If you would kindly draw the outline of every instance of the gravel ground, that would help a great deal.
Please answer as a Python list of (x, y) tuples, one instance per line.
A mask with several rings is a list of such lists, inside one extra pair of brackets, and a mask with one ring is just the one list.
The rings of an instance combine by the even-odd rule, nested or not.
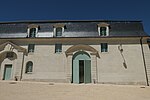
[(20, 82), (4, 81), (0, 81), (0, 100), (150, 100), (150, 87), (146, 86), (140, 86), (122, 85), (112, 85), (94, 84), (61, 84), (55, 83), (37, 82)]

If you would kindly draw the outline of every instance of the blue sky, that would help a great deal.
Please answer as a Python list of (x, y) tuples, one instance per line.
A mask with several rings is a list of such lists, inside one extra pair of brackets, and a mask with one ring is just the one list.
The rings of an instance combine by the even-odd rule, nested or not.
[(1, 0), (0, 3), (0, 21), (9, 21), (28, 20), (96, 20), (94, 19), (105, 20), (142, 20), (144, 25), (145, 31), (150, 34), (150, 1), (148, 0)]

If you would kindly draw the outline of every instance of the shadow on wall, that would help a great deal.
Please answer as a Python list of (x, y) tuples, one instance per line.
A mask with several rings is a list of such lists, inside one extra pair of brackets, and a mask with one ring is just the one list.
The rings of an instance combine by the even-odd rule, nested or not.
[(125, 58), (123, 54), (123, 48), (121, 43), (118, 47), (118, 51), (119, 50), (121, 55), (123, 59), (123, 65), (126, 70), (127, 68), (127, 66)]

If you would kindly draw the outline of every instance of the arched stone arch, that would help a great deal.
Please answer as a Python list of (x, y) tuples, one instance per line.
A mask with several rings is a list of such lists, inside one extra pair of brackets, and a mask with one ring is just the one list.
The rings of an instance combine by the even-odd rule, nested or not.
[[(83, 51), (79, 51), (74, 54), (72, 59), (75, 60), (84, 59), (88, 60), (91, 59), (89, 54), (87, 52)], [(82, 54), (82, 58), (81, 56)], [(84, 57), (84, 58), (83, 59), (83, 57)]]
[[(4, 51), (0, 53), (0, 66), (2, 62), (2, 61), (7, 58), (10, 60), (14, 60), (17, 59), (17, 54), (15, 52), (11, 51)], [(14, 57), (9, 57), (9, 56), (13, 56)]]
[(17, 54), (15, 52), (11, 51), (5, 51), (1, 53), (0, 56), (0, 63), (1, 71), (0, 69), (1, 76), (0, 74), (1, 77), (0, 78), (4, 80), (8, 80), (13, 79), (14, 73), (14, 66), (16, 66), (17, 58)]
[(80, 51), (89, 51), (93, 54), (94, 54), (98, 57), (100, 57), (98, 51), (94, 48), (88, 45), (85, 45), (81, 44), (79, 45), (75, 45), (67, 49), (65, 53), (66, 53), (66, 57), (67, 56), (75, 52)]
[(26, 55), (27, 51), (26, 49), (15, 44), (9, 41), (7, 42), (6, 42), (0, 45), (0, 53), (4, 51), (10, 51), (17, 50), (17, 52), (24, 52)]
[(73, 80), (72, 74), (73, 68), (72, 70), (73, 61), (73, 57), (79, 52), (86, 52), (86, 55), (87, 53), (90, 57), (91, 61), (91, 81), (92, 83), (96, 83), (98, 79), (97, 72), (97, 58), (100, 58), (99, 53), (96, 49), (88, 45), (80, 44), (79, 45), (75, 45), (67, 49), (65, 53), (67, 58), (67, 65), (65, 69), (66, 69), (67, 79), (68, 82), (72, 82)]
[[(27, 53), (27, 50), (26, 49), (15, 44), (9, 41), (7, 42), (6, 42), (0, 45), (0, 79), (3, 79), (6, 67), (6, 65), (12, 65), (12, 71), (13, 71), (12, 73), (11, 80), (14, 79), (19, 78), (16, 80), (21, 80), (21, 78), (22, 74), (21, 76), (23, 65), (24, 55), (28, 54)], [(12, 57), (7, 57), (10, 56), (13, 55)]]

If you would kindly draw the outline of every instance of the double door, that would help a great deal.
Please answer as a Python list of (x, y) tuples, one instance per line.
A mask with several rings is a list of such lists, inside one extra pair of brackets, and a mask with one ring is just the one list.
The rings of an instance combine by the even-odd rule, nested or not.
[(74, 60), (73, 63), (73, 83), (79, 83), (77, 84), (82, 83), (91, 83), (91, 60)]

